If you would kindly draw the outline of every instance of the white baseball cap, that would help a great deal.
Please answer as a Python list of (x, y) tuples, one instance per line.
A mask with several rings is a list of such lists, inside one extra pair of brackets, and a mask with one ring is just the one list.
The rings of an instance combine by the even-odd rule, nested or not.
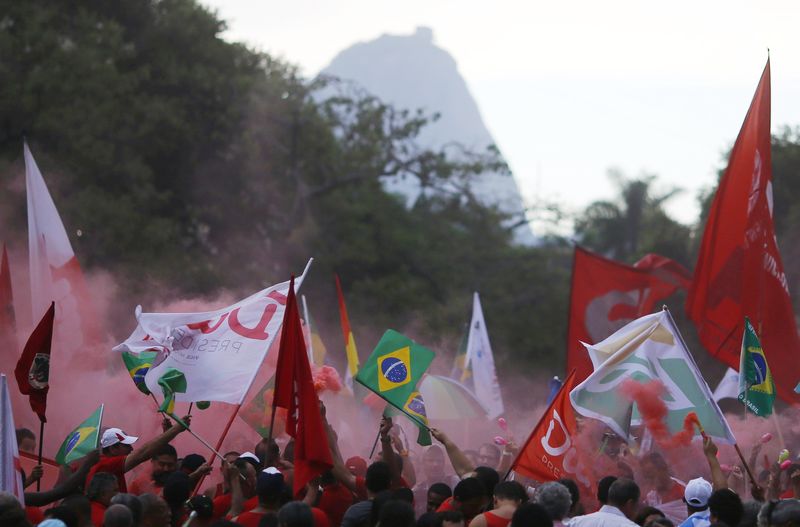
[(100, 444), (103, 449), (119, 443), (130, 445), (137, 441), (139, 437), (133, 436), (129, 436), (120, 429), (118, 428), (109, 428), (103, 432)]
[(708, 481), (703, 478), (696, 478), (689, 481), (686, 486), (684, 493), (684, 500), (690, 505), (697, 508), (700, 507), (706, 507), (708, 503), (708, 500), (713, 491), (713, 487)]

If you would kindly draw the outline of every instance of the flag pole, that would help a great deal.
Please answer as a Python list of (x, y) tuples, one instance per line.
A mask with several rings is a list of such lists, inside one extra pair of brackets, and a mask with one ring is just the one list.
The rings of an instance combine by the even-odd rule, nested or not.
[(757, 481), (754, 478), (749, 466), (746, 461), (738, 445), (738, 443), (734, 443), (733, 445), (749, 477), (752, 485), (757, 485)]
[[(37, 465), (42, 465), (43, 449), (43, 439), (45, 420), (40, 417), (40, 428), (39, 441), (38, 456)], [(36, 484), (36, 489), (38, 493), (40, 490), (40, 486), (41, 478), (38, 478)]]
[(224, 457), (218, 452), (218, 449), (213, 448), (210, 444), (198, 435), (188, 426), (187, 426), (179, 419), (172, 414), (165, 412), (163, 413), (171, 418), (176, 422), (184, 426), (186, 431), (187, 431), (211, 451), (215, 455), (220, 459), (224, 461)]

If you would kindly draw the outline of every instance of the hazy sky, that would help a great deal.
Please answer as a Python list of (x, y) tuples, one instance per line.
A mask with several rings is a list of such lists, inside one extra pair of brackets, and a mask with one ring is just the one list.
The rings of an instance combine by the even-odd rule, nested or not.
[(230, 23), (226, 38), (247, 43), (300, 65), (305, 75), (314, 75), (342, 50), (356, 42), (374, 39), (384, 33), (409, 34), (420, 24), (433, 28), (435, 43), (453, 55), (480, 108), (485, 121), (516, 176), (525, 199), (543, 198), (558, 201), (574, 211), (595, 199), (613, 197), (613, 185), (605, 175), (610, 167), (618, 167), (631, 176), (644, 171), (658, 174), (662, 188), (679, 187), (685, 190), (669, 208), (681, 221), (693, 222), (697, 213), (697, 190), (714, 184), (722, 152), (731, 145), (741, 125), (767, 57), (767, 47), (771, 50), (773, 131), (784, 124), (800, 125), (800, 1), (589, 1), (573, 2), (438, 0), (417, 1), (351, 0), (308, 1), (204, 0)]

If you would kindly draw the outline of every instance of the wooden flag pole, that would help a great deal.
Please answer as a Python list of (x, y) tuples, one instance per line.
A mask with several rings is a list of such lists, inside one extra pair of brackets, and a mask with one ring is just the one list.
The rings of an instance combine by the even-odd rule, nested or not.
[(752, 485), (758, 485), (752, 473), (750, 468), (743, 455), (738, 445), (738, 443), (734, 443), (733, 445), (750, 479)]
[[(43, 456), (43, 438), (45, 421), (42, 419), (40, 419), (40, 428), (39, 441), (38, 456), (37, 465), (41, 465)], [(40, 490), (40, 486), (41, 478), (38, 478), (36, 484), (36, 489), (38, 493)]]

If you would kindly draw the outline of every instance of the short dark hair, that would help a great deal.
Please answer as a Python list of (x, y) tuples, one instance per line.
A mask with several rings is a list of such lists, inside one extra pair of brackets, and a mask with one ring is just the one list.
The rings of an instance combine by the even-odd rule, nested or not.
[(365, 484), (367, 489), (374, 494), (389, 489), (391, 485), (391, 481), (392, 477), (391, 470), (388, 464), (382, 461), (378, 461), (371, 464), (368, 468), (365, 477)]
[(526, 527), (534, 525), (537, 527), (553, 527), (553, 521), (550, 517), (545, 508), (538, 504), (529, 502), (521, 505), (516, 510), (513, 515), (510, 523), (510, 527)]
[(580, 501), (580, 492), (577, 483), (573, 480), (569, 478), (562, 478), (556, 481), (565, 486), (569, 492), (571, 497), (571, 509), (577, 506)]
[(738, 525), (744, 513), (743, 505), (741, 499), (736, 493), (729, 489), (718, 489), (712, 493), (708, 500), (708, 505), (711, 517), (715, 517), (717, 522), (721, 522), (730, 526), (734, 526)]
[(134, 525), (139, 525), (142, 513), (142, 505), (137, 496), (127, 493), (120, 493), (112, 497), (111, 504), (120, 504), (126, 506), (131, 511)]
[(162, 495), (165, 501), (171, 506), (176, 506), (184, 504), (189, 498), (191, 494), (192, 488), (188, 475), (180, 471), (176, 471), (169, 474), (165, 481)]
[(75, 511), (68, 507), (62, 505), (51, 508), (45, 511), (44, 514), (46, 518), (51, 518), (60, 520), (68, 527), (79, 527), (79, 518)]
[(293, 501), (282, 506), (278, 513), (279, 526), (284, 527), (314, 527), (313, 522), (313, 514), (310, 507), (305, 503), (297, 501)]
[(500, 477), (498, 473), (494, 468), (482, 466), (480, 466), (475, 469), (475, 477), (483, 484), (486, 489), (486, 495), (490, 500), (493, 495), (495, 486), (499, 483)]
[[(66, 497), (61, 501), (61, 505), (67, 507), (77, 514), (79, 521), (90, 519), (91, 515), (91, 504), (89, 498), (83, 494), (75, 493)], [(112, 500), (112, 501), (117, 498), (116, 495)]]
[(519, 483), (515, 481), (504, 481), (499, 483), (495, 486), (493, 494), (495, 498), (514, 500), (522, 502), (527, 501), (528, 497), (524, 487)]
[(462, 502), (486, 495), (486, 489), (484, 484), (478, 479), (474, 477), (469, 477), (459, 481), (453, 491), (453, 498), (457, 501)]
[(117, 479), (115, 475), (107, 472), (96, 472), (93, 476), (88, 485), (86, 492), (87, 497), (91, 500), (94, 500), (104, 493), (108, 491), (113, 485), (117, 484)]
[(639, 525), (643, 526), (645, 521), (649, 516), (653, 515), (657, 515), (661, 517), (665, 517), (664, 513), (660, 510), (655, 507), (651, 506), (644, 506), (639, 509), (635, 518), (634, 522)]
[(608, 504), (610, 505), (619, 507), (625, 505), (629, 500), (638, 501), (640, 497), (640, 490), (637, 484), (632, 480), (624, 478), (620, 478), (613, 482), (608, 491)]
[(378, 524), (382, 527), (415, 527), (415, 517), (414, 510), (411, 504), (405, 501), (395, 500), (390, 500), (381, 507)]
[(431, 513), (435, 515), (434, 522), (434, 527), (443, 527), (444, 522), (453, 523), (458, 523), (464, 521), (464, 515), (459, 511), (445, 511), (437, 513)]
[(30, 429), (24, 428), (18, 428), (15, 430), (16, 434), (16, 440), (18, 445), (23, 439), (29, 439), (36, 440), (35, 434)]
[(168, 443), (158, 448), (153, 454), (151, 458), (155, 458), (164, 455), (169, 455), (177, 459), (177, 452), (174, 446)]
[(598, 482), (597, 493), (597, 497), (598, 501), (602, 504), (606, 504), (608, 500), (608, 492), (610, 487), (618, 478), (615, 476), (605, 476)]
[(409, 488), (405, 487), (401, 487), (396, 489), (392, 491), (393, 499), (413, 504), (414, 500), (414, 495), (413, 491)]
[(650, 520), (644, 524), (644, 527), (675, 527), (674, 523), (666, 517), (658, 517)]
[(191, 472), (195, 471), (207, 461), (203, 456), (193, 453), (186, 456), (181, 460), (180, 467), (182, 469)]
[(452, 489), (446, 483), (438, 482), (431, 485), (428, 490), (428, 493), (432, 493), (448, 498), (452, 496)]

